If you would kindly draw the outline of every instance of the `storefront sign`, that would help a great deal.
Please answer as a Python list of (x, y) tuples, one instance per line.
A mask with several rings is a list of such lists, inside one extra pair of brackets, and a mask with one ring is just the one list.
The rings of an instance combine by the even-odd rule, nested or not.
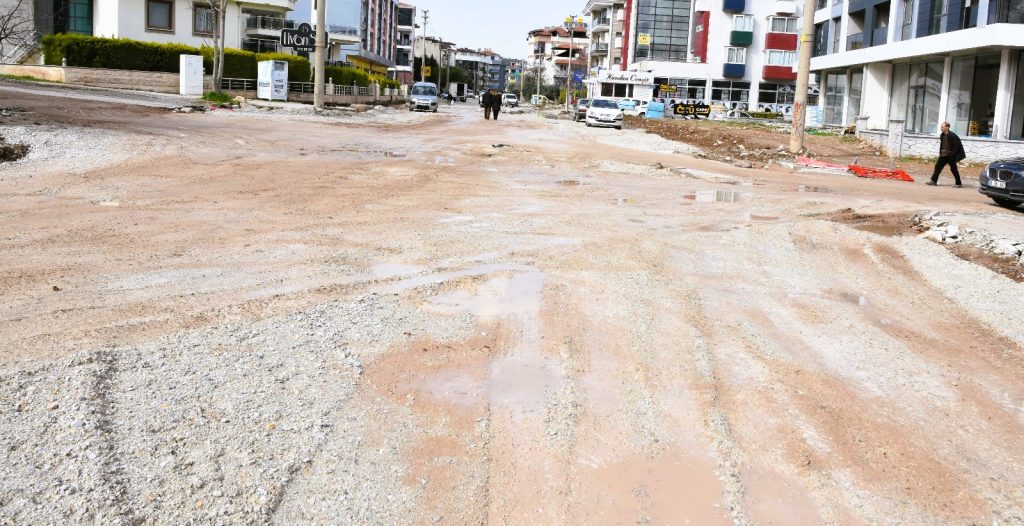
[(602, 70), (599, 76), (599, 82), (608, 83), (618, 83), (635, 84), (654, 85), (654, 78), (653, 73), (630, 71), (612, 71)]
[(297, 29), (282, 29), (280, 38), (282, 46), (291, 48), (298, 52), (315, 52), (316, 46), (316, 36), (311, 25), (307, 23), (300, 23)]
[(647, 46), (651, 44), (651, 35), (649, 34), (640, 33), (638, 36), (638, 44), (640, 45)]
[(659, 85), (659, 92), (663, 94), (669, 94), (676, 93), (679, 89), (675, 86), (664, 84)]
[(679, 116), (703, 118), (707, 118), (711, 112), (711, 108), (702, 102), (694, 104), (677, 104), (674, 109), (674, 114)]

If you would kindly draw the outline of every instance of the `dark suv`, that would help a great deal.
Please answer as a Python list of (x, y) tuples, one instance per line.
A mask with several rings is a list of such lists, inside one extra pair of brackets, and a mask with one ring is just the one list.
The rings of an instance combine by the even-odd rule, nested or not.
[(1016, 158), (992, 162), (980, 176), (979, 192), (991, 198), (997, 205), (1013, 209), (1024, 202), (1024, 158)]
[(575, 122), (585, 122), (586, 120), (587, 109), (589, 108), (592, 99), (586, 98), (582, 98), (577, 100), (575, 105), (575, 109), (572, 115), (572, 120)]

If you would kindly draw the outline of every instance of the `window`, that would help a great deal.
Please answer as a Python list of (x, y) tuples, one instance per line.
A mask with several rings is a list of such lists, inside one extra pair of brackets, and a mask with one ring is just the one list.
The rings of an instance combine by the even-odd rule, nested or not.
[(638, 59), (647, 59), (674, 62), (686, 62), (689, 51), (689, 33), (691, 9), (691, 0), (639, 0), (633, 3), (636, 7), (636, 33), (637, 37), (634, 41), (633, 54)]
[(193, 5), (193, 35), (213, 35), (216, 22), (213, 9), (209, 6)]
[(712, 104), (720, 104), (731, 110), (747, 110), (749, 98), (750, 82), (742, 81), (712, 81)]
[(146, 7), (146, 28), (149, 30), (166, 31), (173, 31), (173, 0), (147, 0)]
[(1018, 140), (1024, 139), (1024, 51), (1018, 54), (1018, 69), (1017, 67), (1015, 90), (1012, 100), (1011, 119), (1009, 129), (1009, 139)]
[(68, 32), (77, 34), (92, 35), (92, 4), (91, 0), (71, 0), (68, 4)]
[(727, 52), (726, 63), (735, 64), (745, 64), (746, 48), (742, 47), (729, 47), (725, 49)]
[(913, 38), (913, 27), (914, 5), (914, 0), (903, 0), (903, 11), (901, 16), (902, 20), (901, 35), (900, 41), (908, 40)]
[(931, 10), (928, 31), (929, 36), (945, 32), (947, 27), (948, 7), (949, 0), (933, 0), (931, 6)]
[(732, 31), (745, 31), (752, 32), (754, 29), (754, 19), (753, 15), (733, 15), (733, 24)]
[(905, 119), (906, 129), (909, 133), (921, 133), (930, 134), (936, 132), (938, 123), (938, 110), (940, 102), (944, 61), (895, 65), (893, 69), (893, 77), (890, 101), (890, 119)]
[(953, 60), (950, 75), (947, 109), (947, 118), (954, 132), (962, 135), (992, 137), (995, 122), (995, 115), (994, 111), (997, 88), (997, 83), (990, 80), (998, 78), (1000, 66), (1000, 54), (958, 58)]
[(847, 112), (846, 124), (851, 124), (855, 122), (857, 116), (859, 116), (862, 96), (862, 91), (864, 79), (863, 70), (855, 70), (850, 73), (849, 92), (849, 100)]
[(770, 17), (769, 20), (770, 32), (777, 33), (792, 33), (794, 34), (799, 33), (798, 23), (799, 19), (797, 18), (781, 17)]
[(797, 53), (795, 51), (773, 50), (768, 50), (767, 64), (775, 66), (791, 66), (796, 64), (796, 57)]
[(830, 72), (825, 75), (825, 99), (823, 119), (824, 123), (830, 125), (843, 125), (843, 106), (846, 89), (846, 71), (841, 72)]
[(841, 18), (835, 18), (832, 22), (832, 40), (831, 53), (837, 53), (842, 51), (840, 48), (840, 38)]
[(1017, 0), (990, 0), (989, 7), (989, 23), (1012, 23), (1019, 24), (1024, 23), (1024, 4)]

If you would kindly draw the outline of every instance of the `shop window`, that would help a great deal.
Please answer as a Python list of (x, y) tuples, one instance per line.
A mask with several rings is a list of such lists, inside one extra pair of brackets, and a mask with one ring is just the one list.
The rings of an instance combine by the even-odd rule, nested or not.
[(825, 99), (823, 119), (824, 123), (830, 125), (843, 125), (843, 107), (846, 90), (846, 71), (842, 72), (830, 72), (825, 75)]
[(891, 119), (903, 119), (906, 123), (906, 130), (910, 133), (932, 134), (936, 132), (938, 124), (938, 110), (940, 102), (943, 72), (943, 61), (936, 61), (924, 63), (894, 65), (889, 114)]
[(798, 18), (782, 17), (770, 17), (769, 22), (770, 32), (777, 33), (790, 33), (794, 34), (799, 33)]
[(794, 103), (795, 95), (795, 85), (788, 84), (760, 83), (759, 88), (757, 111), (763, 111), (780, 113), (786, 115), (792, 114), (792, 107)]
[(215, 26), (215, 18), (213, 9), (209, 6), (197, 5), (193, 5), (193, 34), (199, 36), (208, 36), (213, 35)]
[(166, 31), (173, 31), (173, 0), (147, 0), (146, 7), (146, 28), (149, 30)]
[(998, 78), (1000, 65), (1000, 54), (973, 57), (957, 58), (953, 60), (951, 69), (946, 118), (954, 132), (962, 135), (988, 137), (992, 135), (995, 115), (994, 110), (998, 83), (991, 81)]
[(750, 82), (742, 81), (724, 81), (713, 81), (711, 95), (712, 104), (717, 104), (725, 107), (730, 110), (748, 110)]

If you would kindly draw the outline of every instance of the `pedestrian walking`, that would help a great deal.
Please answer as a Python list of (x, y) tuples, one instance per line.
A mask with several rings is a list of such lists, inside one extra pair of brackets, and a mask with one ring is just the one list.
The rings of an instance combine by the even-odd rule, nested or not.
[(959, 188), (963, 186), (957, 165), (958, 162), (966, 158), (962, 142), (958, 135), (950, 130), (950, 124), (944, 121), (941, 126), (939, 157), (935, 165), (934, 171), (930, 181), (926, 184), (932, 186), (936, 186), (940, 174), (944, 167), (948, 164), (955, 180), (955, 187)]
[(492, 96), (491, 103), (491, 111), (493, 119), (496, 121), (501, 110), (503, 96), (497, 89), (491, 89), (490, 92)]
[(490, 120), (491, 116), (491, 111), (493, 99), (493, 90), (488, 90), (482, 95), (481, 100), (481, 104), (484, 109), (485, 120)]

